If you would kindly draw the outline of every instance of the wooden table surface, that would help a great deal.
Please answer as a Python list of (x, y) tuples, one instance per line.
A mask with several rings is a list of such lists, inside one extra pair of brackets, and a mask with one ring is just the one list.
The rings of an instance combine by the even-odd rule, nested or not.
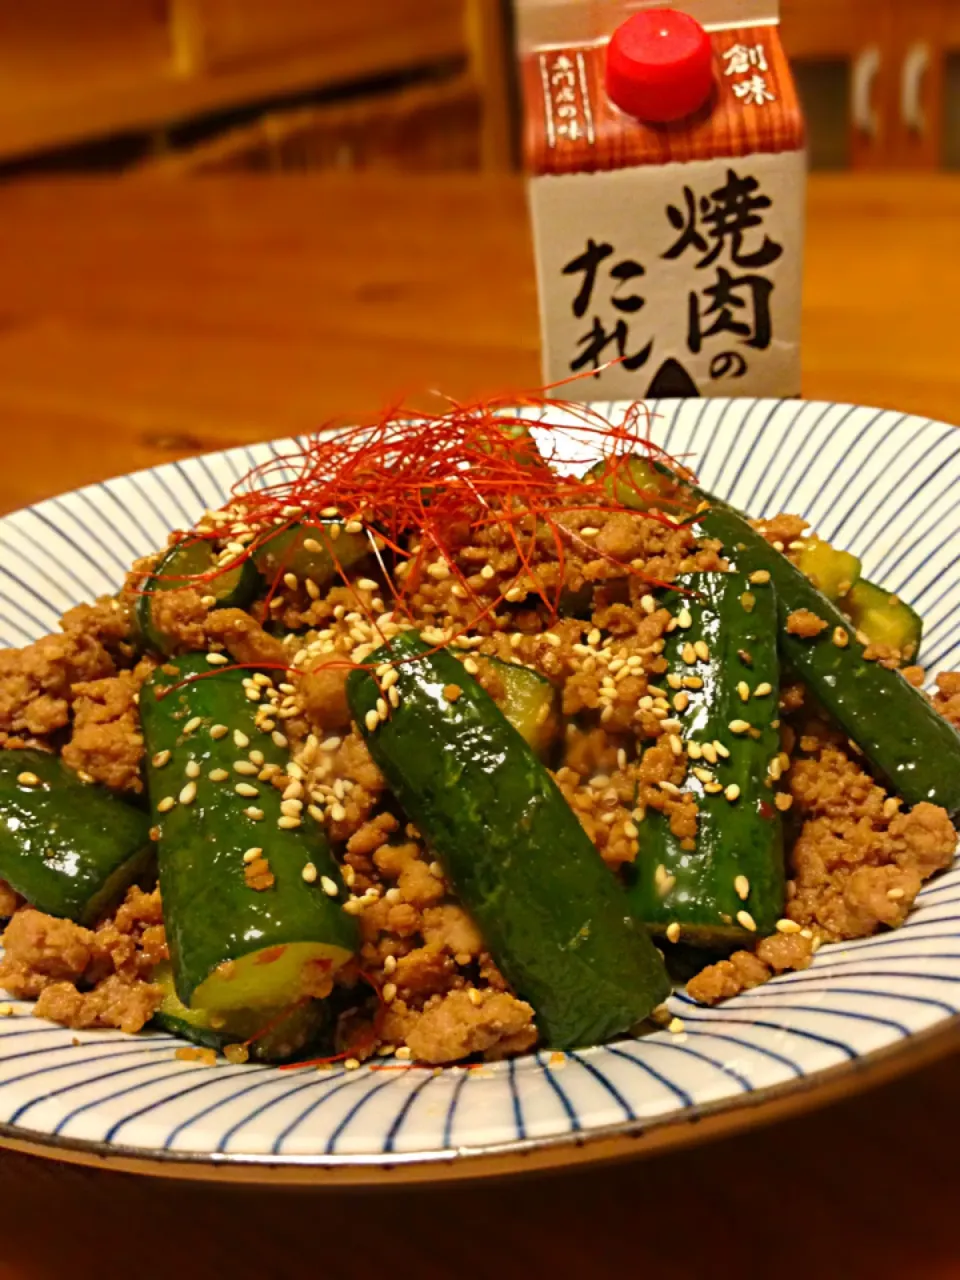
[[(459, 397), (537, 384), (536, 300), (522, 188), (518, 179), (215, 178), (181, 185), (70, 182), (0, 188), (0, 511), (105, 476), (193, 452), (310, 428), (333, 416), (366, 413), (400, 394), (421, 405), (432, 387)], [(103, 1276), (119, 1268), (136, 1276), (414, 1277), (427, 1280), (664, 1274), (672, 1276), (960, 1277), (960, 1230), (957, 1226), (960, 1060), (953, 1056), (866, 1094), (770, 1127), (646, 1161), (536, 1180), (417, 1191), (269, 1192), (168, 1183), (72, 1168), (0, 1151), (0, 1280)], [(805, 296), (804, 391), (807, 396), (877, 404), (960, 422), (960, 177), (821, 176), (811, 183)]]

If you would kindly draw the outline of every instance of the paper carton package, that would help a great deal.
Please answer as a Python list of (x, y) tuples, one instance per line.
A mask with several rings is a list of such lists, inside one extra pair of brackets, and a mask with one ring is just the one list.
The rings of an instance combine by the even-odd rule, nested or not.
[[(800, 316), (805, 187), (804, 127), (795, 87), (780, 40), (776, 0), (684, 0), (678, 5), (572, 0), (518, 0), (517, 27), (524, 98), (524, 141), (539, 288), (544, 382), (551, 385), (591, 370), (556, 393), (574, 399), (704, 396), (792, 396), (800, 393)], [(667, 123), (639, 119), (613, 103), (607, 89), (607, 58), (612, 35), (633, 15), (667, 8), (694, 18), (706, 47), (708, 99), (692, 113)]]

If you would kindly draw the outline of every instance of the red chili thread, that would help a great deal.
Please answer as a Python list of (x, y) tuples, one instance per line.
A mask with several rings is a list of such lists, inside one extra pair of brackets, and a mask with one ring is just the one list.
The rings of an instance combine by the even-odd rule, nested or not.
[[(452, 401), (442, 414), (417, 413), (397, 404), (372, 421), (338, 431), (330, 422), (298, 450), (264, 461), (232, 488), (232, 501), (224, 508), (258, 532), (244, 554), (193, 579), (205, 583), (237, 566), (294, 523), (329, 525), (332, 518), (322, 513), (335, 508), (340, 528), (357, 521), (370, 538), (395, 611), (413, 622), (409, 601), (423, 583), (426, 562), (440, 558), (478, 612), (448, 639), (457, 638), (503, 604), (507, 593), (517, 586), (538, 597), (554, 618), (559, 610), (567, 545), (578, 537), (557, 518), (575, 512), (601, 514), (627, 510), (609, 495), (622, 488), (672, 511), (632, 512), (676, 529), (693, 510), (680, 500), (640, 489), (627, 463), (632, 454), (673, 467), (679, 465), (645, 435), (651, 414), (641, 403), (630, 406), (619, 421), (609, 421), (590, 406), (547, 399), (541, 394), (524, 393), (463, 404)], [(494, 525), (505, 530), (520, 567), (501, 594), (482, 605), (458, 561), (457, 551), (472, 535)], [(551, 469), (563, 428), (517, 414), (517, 406), (538, 410), (544, 419), (554, 410), (573, 420), (577, 434), (596, 437), (605, 463), (598, 475), (579, 479)], [(546, 534), (554, 544), (559, 571), (555, 590), (540, 580), (535, 559), (538, 539)], [(590, 546), (590, 554), (658, 588), (668, 586)], [(336, 552), (336, 539), (327, 540), (338, 576), (347, 588), (355, 589)], [(378, 619), (355, 592), (356, 608), (377, 633)], [(409, 566), (405, 573), (389, 572), (383, 551)], [(318, 667), (366, 667), (347, 658), (321, 662)], [(283, 579), (280, 570), (269, 587), (269, 600)], [(196, 537), (220, 537), (206, 526)], [(540, 451), (526, 436), (535, 427)]]

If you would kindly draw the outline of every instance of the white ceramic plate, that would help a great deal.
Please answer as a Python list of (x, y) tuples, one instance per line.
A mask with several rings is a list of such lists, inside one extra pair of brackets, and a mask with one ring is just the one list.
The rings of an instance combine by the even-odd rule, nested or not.
[[(671, 1003), (687, 1027), (682, 1035), (662, 1032), (568, 1055), (561, 1068), (539, 1053), (477, 1071), (281, 1070), (257, 1065), (204, 1068), (174, 1060), (175, 1039), (162, 1034), (77, 1033), (31, 1018), (29, 1004), (15, 1003), (16, 1017), (0, 1019), (0, 1140), (67, 1159), (113, 1159), (127, 1167), (160, 1173), (329, 1180), (426, 1177), (499, 1171), (623, 1152), (691, 1137), (690, 1119), (718, 1118), (726, 1128), (750, 1118), (761, 1101), (809, 1096), (811, 1088), (893, 1056), (919, 1055), (931, 1032), (950, 1029), (960, 1008), (960, 872), (956, 867), (925, 887), (904, 929), (820, 951), (811, 970), (781, 977), (716, 1009), (698, 1008), (680, 994)], [(891, 412), (819, 402), (696, 401), (653, 403), (652, 438), (696, 467), (707, 487), (758, 516), (786, 510), (806, 515), (822, 535), (861, 556), (866, 575), (902, 595), (927, 622), (922, 660), (932, 672), (960, 665), (960, 434), (951, 426)], [(98, 484), (12, 514), (0, 522), (0, 644), (21, 645), (54, 628), (66, 607), (115, 589), (132, 559), (161, 545), (169, 528), (189, 526), (205, 506), (218, 506), (249, 468), (283, 451), (280, 441), (179, 462)]]

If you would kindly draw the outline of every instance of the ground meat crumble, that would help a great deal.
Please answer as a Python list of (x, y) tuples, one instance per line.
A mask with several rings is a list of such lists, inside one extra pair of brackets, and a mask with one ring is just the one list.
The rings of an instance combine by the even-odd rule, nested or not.
[[(270, 600), (246, 610), (215, 607), (215, 599), (192, 587), (163, 592), (152, 603), (153, 624), (175, 654), (204, 650), (284, 673), (260, 688), (257, 725), (290, 746), (291, 764), (268, 781), (281, 790), (293, 786), (326, 831), (351, 894), (344, 908), (358, 918), (360, 954), (341, 976), (343, 987), (361, 993), (343, 1023), (357, 1058), (396, 1052), (433, 1065), (524, 1052), (538, 1040), (534, 1010), (509, 987), (420, 832), (398, 815), (382, 775), (352, 722), (346, 691), (348, 662), (359, 662), (410, 623), (387, 609), (388, 593), (378, 575), (321, 591), (289, 574)], [(689, 761), (674, 742), (676, 684), (667, 685), (663, 651), (672, 616), (650, 595), (647, 583), (725, 567), (719, 544), (695, 541), (691, 527), (671, 528), (635, 513), (564, 512), (557, 521), (566, 551), (561, 569), (552, 537), (520, 520), (532, 548), (522, 565), (515, 540), (498, 524), (454, 531), (457, 574), (423, 572), (407, 603), (430, 642), (448, 643), (494, 700), (503, 703), (508, 691), (498, 662), (526, 665), (554, 684), (557, 704), (544, 733), (555, 731), (550, 767), (559, 789), (607, 865), (616, 871), (638, 858), (638, 827), (651, 807), (662, 813), (685, 849), (696, 849), (698, 814), (694, 796), (681, 790)], [(924, 803), (907, 812), (865, 771), (855, 749), (819, 718), (802, 684), (787, 680), (781, 692), (784, 750), (774, 799), (789, 823), (788, 900), (777, 933), (708, 966), (686, 984), (690, 996), (709, 1005), (810, 963), (819, 944), (902, 924), (924, 879), (951, 862), (957, 836), (944, 811)], [(83, 777), (132, 794), (142, 790), (138, 694), (152, 664), (137, 660), (129, 628), (134, 593), (156, 558), (138, 563), (120, 597), (69, 611), (58, 634), (0, 655), (0, 746), (38, 745), (56, 751)], [(0, 984), (15, 996), (36, 1001), (36, 1013), (72, 1027), (143, 1028), (162, 1000), (153, 970), (167, 955), (159, 893), (132, 888), (114, 914), (91, 929), (38, 913), (0, 881), (0, 916), (11, 916), (4, 934)], [(537, 596), (523, 593), (495, 611), (493, 602), (524, 568), (535, 570), (542, 588), (585, 603), (580, 617), (554, 617)], [(753, 524), (768, 541), (796, 561), (807, 526), (801, 518), (785, 515)], [(933, 706), (960, 728), (960, 673), (939, 676)], [(788, 632), (814, 641), (829, 624), (806, 609), (788, 617)], [(245, 868), (250, 888), (268, 895), (275, 882), (267, 855)], [(901, 654), (871, 645), (865, 658), (899, 667)], [(377, 989), (379, 1011), (363, 1001), (360, 975)], [(907, 667), (904, 677), (919, 686), (924, 672)]]
[(129, 1033), (139, 1031), (150, 1019), (162, 1000), (162, 989), (148, 980), (157, 964), (168, 958), (159, 892), (146, 893), (134, 885), (114, 915), (92, 929), (24, 907), (13, 915), (2, 936), (4, 954), (0, 962), (0, 985), (17, 998), (36, 999), (35, 1014), (74, 1028), (115, 1027)]

